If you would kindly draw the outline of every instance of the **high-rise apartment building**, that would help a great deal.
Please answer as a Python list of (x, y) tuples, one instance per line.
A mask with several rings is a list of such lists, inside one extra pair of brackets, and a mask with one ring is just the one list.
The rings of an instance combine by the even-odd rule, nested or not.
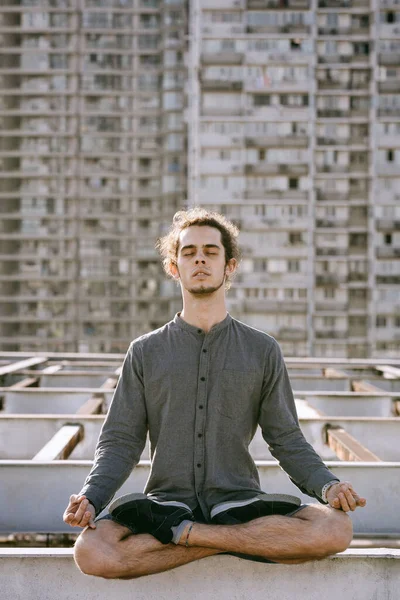
[(228, 296), (232, 315), (277, 337), (286, 355), (348, 356), (353, 357), (394, 356), (400, 354), (400, 0), (83, 0), (6, 0), (1, 7), (0, 117), (2, 133), (0, 157), (0, 345), (3, 349), (123, 351), (134, 337), (167, 321), (180, 306), (178, 289), (163, 276), (154, 244), (179, 207), (198, 204), (221, 211), (240, 225), (244, 256), (240, 271)]
[(131, 338), (164, 322), (176, 308), (173, 299), (176, 294), (174, 285), (160, 277), (159, 259), (153, 244), (166, 222), (185, 201), (184, 62), (186, 7), (182, 1), (134, 0), (8, 0), (2, 3), (0, 20), (1, 61), (0, 78), (1, 159), (0, 208), (0, 345), (2, 349), (124, 351)]

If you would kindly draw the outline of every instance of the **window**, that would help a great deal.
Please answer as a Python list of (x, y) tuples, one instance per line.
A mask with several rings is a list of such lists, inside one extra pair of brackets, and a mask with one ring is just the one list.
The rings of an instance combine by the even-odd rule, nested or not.
[(298, 189), (299, 187), (299, 180), (296, 178), (289, 178), (289, 189)]
[(335, 327), (335, 321), (336, 321), (335, 317), (330, 316), (326, 316), (324, 317), (323, 318), (323, 325), (326, 327)]
[(294, 245), (301, 244), (303, 240), (302, 239), (302, 234), (297, 232), (290, 232), (289, 235), (289, 243), (290, 245)]
[(328, 299), (332, 299), (335, 298), (335, 289), (333, 288), (324, 288), (324, 298)]
[(298, 260), (288, 260), (288, 272), (292, 273), (296, 273), (300, 272), (300, 261)]
[(270, 103), (271, 100), (270, 95), (262, 94), (256, 94), (258, 95), (254, 95), (254, 106), (269, 106), (271, 102)]
[(386, 233), (388, 234), (384, 234), (384, 241), (385, 245), (391, 245), (392, 243), (392, 234), (390, 233)]
[(390, 149), (386, 151), (386, 161), (389, 162), (394, 162), (394, 150)]
[(387, 319), (385, 316), (379, 315), (376, 318), (376, 327), (383, 327), (383, 328), (387, 326)]

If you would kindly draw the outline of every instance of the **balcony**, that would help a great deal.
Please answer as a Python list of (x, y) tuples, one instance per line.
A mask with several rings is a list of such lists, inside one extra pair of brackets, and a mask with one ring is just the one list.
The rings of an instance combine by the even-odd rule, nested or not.
[(345, 302), (341, 302), (331, 301), (323, 300), (325, 301), (316, 301), (316, 307), (315, 305), (316, 311), (337, 312), (346, 312), (349, 305)]
[(365, 164), (348, 164), (346, 165), (317, 165), (316, 170), (317, 168), (317, 173), (329, 173), (346, 174), (365, 173), (369, 171), (369, 166)]
[(329, 338), (334, 339), (343, 339), (347, 338), (348, 335), (347, 330), (334, 330), (336, 329), (330, 330), (328, 329), (324, 330), (320, 329), (316, 329), (315, 334), (316, 338), (321, 339), (325, 339)]
[(369, 37), (369, 27), (356, 27), (356, 26), (344, 28), (338, 27), (331, 27), (325, 26), (327, 27), (318, 27), (318, 34), (322, 36), (335, 36), (337, 35), (342, 36), (361, 35), (365, 37)]
[(242, 116), (246, 114), (246, 110), (241, 107), (225, 107), (221, 106), (209, 107), (202, 107), (201, 112), (201, 116), (223, 116), (227, 115), (232, 116)]
[(368, 275), (367, 273), (355, 272), (349, 272), (348, 277), (348, 281), (349, 283), (353, 283), (357, 282), (358, 283), (362, 282), (365, 283), (368, 281)]
[(351, 213), (349, 219), (347, 222), (347, 227), (350, 228), (362, 228), (366, 229), (368, 226), (368, 217), (366, 216), (352, 216)]
[(317, 201), (329, 201), (334, 202), (338, 201), (345, 202), (349, 200), (349, 196), (348, 193), (332, 191), (326, 191), (317, 189), (316, 192)]
[(378, 231), (389, 231), (400, 230), (400, 221), (387, 219), (377, 219), (376, 222), (376, 227)]
[(400, 284), (400, 274), (384, 275), (380, 275), (379, 273), (376, 277), (376, 283), (379, 284), (396, 284), (396, 285)]
[(366, 326), (362, 327), (363, 326), (351, 326), (350, 324), (348, 332), (348, 337), (351, 338), (360, 338), (360, 337), (364, 338), (368, 336), (368, 331)]
[(275, 200), (279, 199), (290, 200), (308, 200), (308, 191), (296, 190), (291, 189), (289, 190), (277, 190), (261, 189), (259, 190), (246, 188), (243, 195), (245, 199), (268, 199)]
[[(310, 9), (310, 0), (247, 0), (247, 9), (277, 9), (281, 10), (285, 8), (295, 10), (306, 10)], [(218, 1), (218, 8), (220, 8), (220, 5)], [(215, 4), (214, 2), (214, 7), (216, 7)]]
[(399, 117), (400, 115), (400, 107), (391, 107), (379, 108), (377, 112), (379, 117)]
[(344, 82), (327, 78), (322, 79), (317, 79), (318, 87), (319, 90), (339, 90), (343, 91), (364, 90), (369, 90), (370, 81), (362, 81), (358, 82), (352, 81), (348, 81)]
[(228, 65), (233, 64), (242, 64), (244, 60), (245, 54), (232, 51), (224, 51), (226, 52), (204, 53), (202, 54), (201, 59), (202, 63), (205, 64)]
[(316, 256), (347, 256), (348, 254), (348, 248), (346, 247), (328, 247), (322, 248), (318, 247), (320, 248), (316, 248)]
[(333, 286), (331, 285), (337, 286), (342, 283), (346, 283), (347, 279), (346, 275), (342, 275), (333, 273), (326, 273), (322, 274), (316, 274), (316, 285), (328, 285)]
[(370, 0), (318, 0), (318, 8), (363, 8), (370, 9)]
[(357, 63), (368, 63), (370, 58), (369, 54), (350, 54), (346, 55), (336, 54), (331, 54), (327, 55), (318, 55), (318, 63), (323, 64), (337, 64), (342, 63), (346, 64)]
[(303, 341), (307, 339), (307, 330), (299, 328), (293, 327), (282, 327), (276, 332), (276, 337), (281, 341)]
[(234, 91), (242, 91), (243, 87), (243, 81), (229, 81), (221, 79), (219, 80), (202, 80), (201, 85), (202, 89), (206, 91), (214, 90), (221, 91), (219, 90)]
[(343, 146), (349, 146), (368, 145), (369, 140), (368, 136), (360, 137), (355, 136), (343, 137), (337, 137), (317, 136), (317, 145), (324, 146), (330, 145)]
[(367, 118), (369, 115), (369, 108), (349, 109), (344, 110), (342, 109), (327, 109), (317, 109), (317, 118), (344, 118), (363, 117)]
[(377, 171), (378, 175), (398, 176), (400, 171), (400, 165), (393, 162), (394, 163), (381, 163), (377, 165)]
[(306, 175), (308, 172), (308, 165), (304, 164), (283, 164), (273, 163), (263, 162), (265, 163), (251, 164), (245, 164), (245, 175), (266, 175), (270, 174), (275, 175), (280, 175), (297, 176)]
[(400, 67), (400, 52), (389, 52), (385, 51), (378, 54), (378, 60), (379, 64), (388, 66), (399, 65)]
[(400, 92), (400, 81), (393, 80), (389, 80), (389, 81), (378, 82), (378, 89), (380, 93), (396, 93)]
[(360, 255), (366, 255), (368, 251), (368, 246), (366, 245), (357, 245), (351, 246), (351, 244), (348, 248), (348, 252), (349, 256)]
[(396, 248), (385, 246), (380, 246), (376, 248), (376, 254), (377, 258), (387, 259), (388, 258), (400, 258), (400, 247)]
[(263, 25), (255, 25), (247, 26), (247, 34), (263, 33), (278, 34), (276, 33), (287, 34), (310, 34), (311, 30), (311, 26), (303, 24), (287, 24), (283, 26), (273, 25)]
[(259, 148), (272, 147), (308, 147), (309, 141), (308, 136), (304, 135), (298, 135), (292, 134), (294, 135), (278, 136), (280, 135), (274, 136), (246, 137), (245, 142), (247, 147), (255, 147)]
[(368, 303), (366, 299), (358, 298), (353, 298), (350, 296), (348, 305), (348, 309), (350, 312), (353, 311), (366, 311), (368, 308)]
[(316, 227), (319, 228), (347, 228), (348, 226), (348, 221), (346, 220), (335, 219), (329, 218), (322, 218), (316, 220)]
[(380, 39), (392, 39), (390, 38), (398, 39), (400, 35), (400, 25), (399, 21), (394, 23), (379, 23), (378, 34)]
[[(245, 9), (246, 4), (245, 0), (218, 0), (218, 6), (215, 5), (215, 0), (202, 0), (202, 9), (205, 10), (213, 9), (217, 8), (221, 11), (230, 10)], [(168, 9), (170, 4), (170, 0), (165, 4)], [(182, 7), (183, 2), (180, 6)]]
[(302, 301), (295, 301), (291, 302), (285, 301), (280, 301), (265, 299), (257, 299), (259, 298), (250, 299), (246, 298), (241, 305), (241, 310), (248, 313), (257, 312), (263, 313), (276, 311), (280, 313), (284, 312), (291, 313), (307, 313), (307, 303)]

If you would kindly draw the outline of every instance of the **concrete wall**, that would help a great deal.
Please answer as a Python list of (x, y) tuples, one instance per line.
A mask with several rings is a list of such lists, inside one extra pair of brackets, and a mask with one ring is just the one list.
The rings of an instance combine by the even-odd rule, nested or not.
[(160, 574), (127, 581), (107, 580), (82, 575), (75, 566), (70, 549), (0, 549), (1, 600), (76, 600), (82, 598), (91, 600), (281, 600), (398, 600), (400, 587), (400, 550), (384, 549), (373, 550), (349, 550), (342, 554), (321, 561), (292, 566), (263, 564), (228, 556), (215, 556)]
[[(71, 528), (62, 521), (62, 514), (72, 493), (78, 493), (91, 466), (91, 461), (66, 461), (46, 463), (27, 461), (0, 461), (0, 481), (4, 481), (7, 485), (0, 485), (0, 532), (72, 532)], [(398, 504), (400, 485), (400, 463), (393, 462), (373, 463), (345, 463), (328, 461), (327, 465), (341, 480), (352, 482), (356, 491), (367, 497), (367, 506), (351, 514), (355, 532), (362, 534), (395, 534), (400, 538), (400, 524)], [(276, 462), (257, 461), (261, 487), (267, 493), (284, 493), (297, 495), (306, 503), (316, 501), (301, 493), (292, 483)], [(149, 463), (143, 460), (134, 470), (117, 494), (117, 496), (130, 492), (142, 492), (149, 475)]]

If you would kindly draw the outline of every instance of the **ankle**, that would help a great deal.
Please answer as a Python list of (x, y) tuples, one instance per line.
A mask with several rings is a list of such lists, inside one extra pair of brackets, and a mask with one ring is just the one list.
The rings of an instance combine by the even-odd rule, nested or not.
[(190, 541), (190, 537), (194, 526), (194, 522), (190, 523), (189, 522), (183, 531), (183, 532), (179, 540), (178, 544), (182, 546), (190, 547), (191, 546)]

